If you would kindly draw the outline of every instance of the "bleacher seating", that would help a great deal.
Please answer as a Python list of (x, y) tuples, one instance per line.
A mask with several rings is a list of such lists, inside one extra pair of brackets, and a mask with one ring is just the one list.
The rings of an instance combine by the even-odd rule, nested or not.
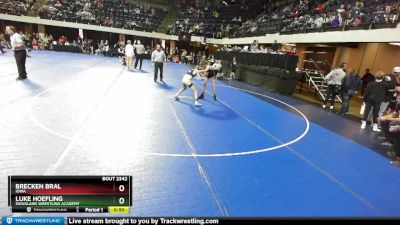
[(41, 18), (65, 21), (85, 23), (121, 28), (138, 30), (151, 32), (155, 30), (160, 24), (167, 12), (165, 10), (151, 7), (148, 5), (139, 5), (130, 3), (122, 2), (118, 0), (98, 0), (94, 1), (88, 0), (83, 1), (71, 0), (48, 0), (46, 4), (41, 8), (39, 14)]
[[(400, 7), (400, 1), (396, 0), (269, 0), (248, 0), (222, 1), (212, 3), (208, 0), (205, 5), (198, 5), (190, 3), (182, 8), (174, 23), (169, 26), (167, 33), (176, 35), (189, 34), (211, 38), (263, 36), (270, 33), (277, 33), (286, 34), (365, 29), (394, 28), (399, 23)], [(146, 4), (135, 4), (120, 0), (47, 0), (39, 10), (39, 17), (46, 19), (84, 23), (150, 32), (155, 31), (161, 23), (167, 13), (166, 10), (152, 7)], [(0, 0), (0, 13), (16, 15), (28, 15), (36, 0)]]
[[(283, 34), (304, 33), (312, 32), (335, 31), (359, 29), (374, 29), (381, 28), (396, 27), (399, 20), (400, 6), (400, 2), (395, 0), (383, 0), (379, 1), (375, 0), (360, 0), (356, 1), (352, 0), (320, 1), (316, 0), (312, 1), (304, 1), (296, 0), (294, 1), (286, 1), (286, 4), (275, 5), (269, 8), (257, 16), (255, 20), (258, 26), (256, 35), (264, 35), (268, 33), (275, 33), (279, 32)], [(235, 36), (250, 36), (255, 33), (243, 32), (238, 31)]]
[(216, 37), (218, 32), (220, 32), (222, 28), (227, 26), (236, 27), (240, 26), (242, 21), (248, 20), (262, 11), (263, 1), (250, 1), (244, 0), (235, 4), (229, 4), (221, 2), (217, 5), (202, 7), (188, 6), (180, 12), (174, 24), (169, 27), (169, 33), (177, 35), (188, 34), (210, 37)]
[(27, 14), (35, 2), (35, 0), (0, 0), (0, 13), (6, 14), (19, 15), (27, 15)]
[[(188, 33), (216, 38), (227, 37), (235, 37), (262, 36), (269, 33), (276, 33), (287, 34), (313, 32), (336, 31), (360, 29), (372, 29), (396, 27), (399, 20), (400, 6), (400, 2), (396, 0), (285, 0), (271, 0), (267, 1), (252, 1), (252, 5), (246, 5), (247, 11), (242, 4), (215, 7), (202, 10), (193, 6), (188, 6), (178, 17), (174, 25), (170, 25), (170, 34), (177, 34)], [(215, 11), (220, 13), (220, 17), (215, 18)], [(235, 20), (240, 17), (242, 20)]]

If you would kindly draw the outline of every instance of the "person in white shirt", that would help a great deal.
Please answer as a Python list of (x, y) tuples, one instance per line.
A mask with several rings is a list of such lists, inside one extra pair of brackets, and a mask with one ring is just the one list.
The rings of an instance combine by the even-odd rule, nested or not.
[(250, 51), (254, 53), (254, 52), (258, 52), (259, 48), (259, 46), (256, 40), (254, 40), (253, 43), (250, 48)]
[(16, 79), (17, 81), (27, 79), (27, 75), (26, 68), (25, 66), (27, 53), (26, 54), (25, 46), (24, 42), (19, 34), (14, 31), (16, 31), (15, 27), (11, 26), (6, 26), (6, 31), (5, 29), (6, 34), (10, 35), (10, 39), (13, 52), (16, 60), (18, 71), (19, 77)]
[(314, 22), (317, 28), (322, 28), (324, 20), (322, 17), (318, 17), (318, 18), (314, 20)]
[(134, 47), (132, 45), (130, 39), (129, 41), (128, 39), (127, 44), (125, 47), (125, 51), (126, 61), (128, 69), (129, 71), (132, 66), (132, 61), (134, 54)]

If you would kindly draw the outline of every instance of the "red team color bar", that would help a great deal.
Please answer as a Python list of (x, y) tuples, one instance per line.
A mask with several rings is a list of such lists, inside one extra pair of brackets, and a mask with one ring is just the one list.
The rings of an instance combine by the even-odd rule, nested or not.
[(28, 212), (34, 208), (65, 207), (69, 206), (84, 207), (128, 206), (131, 206), (132, 187), (132, 181), (131, 176), (9, 176), (8, 180), (9, 190), (8, 204), (13, 208), (20, 210), (25, 207), (28, 209)]

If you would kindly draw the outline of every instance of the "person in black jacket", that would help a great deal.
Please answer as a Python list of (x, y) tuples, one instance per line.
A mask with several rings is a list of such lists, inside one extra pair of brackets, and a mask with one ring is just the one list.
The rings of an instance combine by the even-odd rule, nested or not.
[(234, 56), (230, 65), (231, 69), (231, 71), (229, 79), (236, 79), (236, 77), (235, 73), (238, 66), (236, 59), (236, 57)]
[(390, 89), (394, 89), (395, 85), (391, 82), (385, 81), (383, 80), (384, 76), (384, 72), (380, 71), (376, 73), (375, 77), (375, 81), (368, 84), (365, 91), (363, 99), (364, 99), (365, 105), (365, 109), (361, 127), (361, 129), (365, 129), (366, 127), (366, 122), (371, 109), (373, 110), (373, 131), (375, 132), (379, 132), (377, 121), (378, 116), (380, 107), (383, 100), (384, 100), (386, 92)]
[(362, 96), (364, 95), (364, 91), (366, 87), (368, 84), (369, 83), (375, 80), (375, 77), (371, 74), (369, 69), (366, 69), (365, 73), (362, 78), (362, 84), (361, 91), (360, 95)]
[[(393, 111), (396, 107), (397, 103), (398, 93), (396, 90), (389, 90), (386, 94), (389, 102), (385, 109), (382, 109), (382, 106), (381, 108), (379, 116), (381, 116), (386, 109), (387, 108), (391, 110), (389, 111)], [(400, 67), (395, 67), (390, 74), (386, 75), (390, 77), (391, 81), (396, 87), (400, 86), (400, 79), (399, 74), (400, 76), (400, 71), (395, 71), (400, 69)]]

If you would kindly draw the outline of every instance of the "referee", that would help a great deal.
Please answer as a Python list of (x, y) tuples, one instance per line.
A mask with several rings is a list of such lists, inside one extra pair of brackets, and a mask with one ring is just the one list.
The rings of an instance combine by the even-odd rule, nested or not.
[(151, 59), (154, 64), (155, 68), (154, 69), (154, 82), (156, 82), (158, 77), (158, 70), (160, 70), (160, 81), (163, 82), (163, 64), (165, 64), (167, 63), (166, 58), (166, 56), (164, 52), (161, 48), (161, 44), (157, 44), (156, 50), (154, 50), (152, 54)]
[(6, 26), (6, 34), (10, 35), (10, 38), (12, 49), (13, 50), (17, 65), (19, 77), (16, 80), (18, 81), (27, 79), (27, 75), (25, 65), (27, 53), (26, 52), (24, 42), (21, 37), (16, 31), (15, 27), (11, 26)]

